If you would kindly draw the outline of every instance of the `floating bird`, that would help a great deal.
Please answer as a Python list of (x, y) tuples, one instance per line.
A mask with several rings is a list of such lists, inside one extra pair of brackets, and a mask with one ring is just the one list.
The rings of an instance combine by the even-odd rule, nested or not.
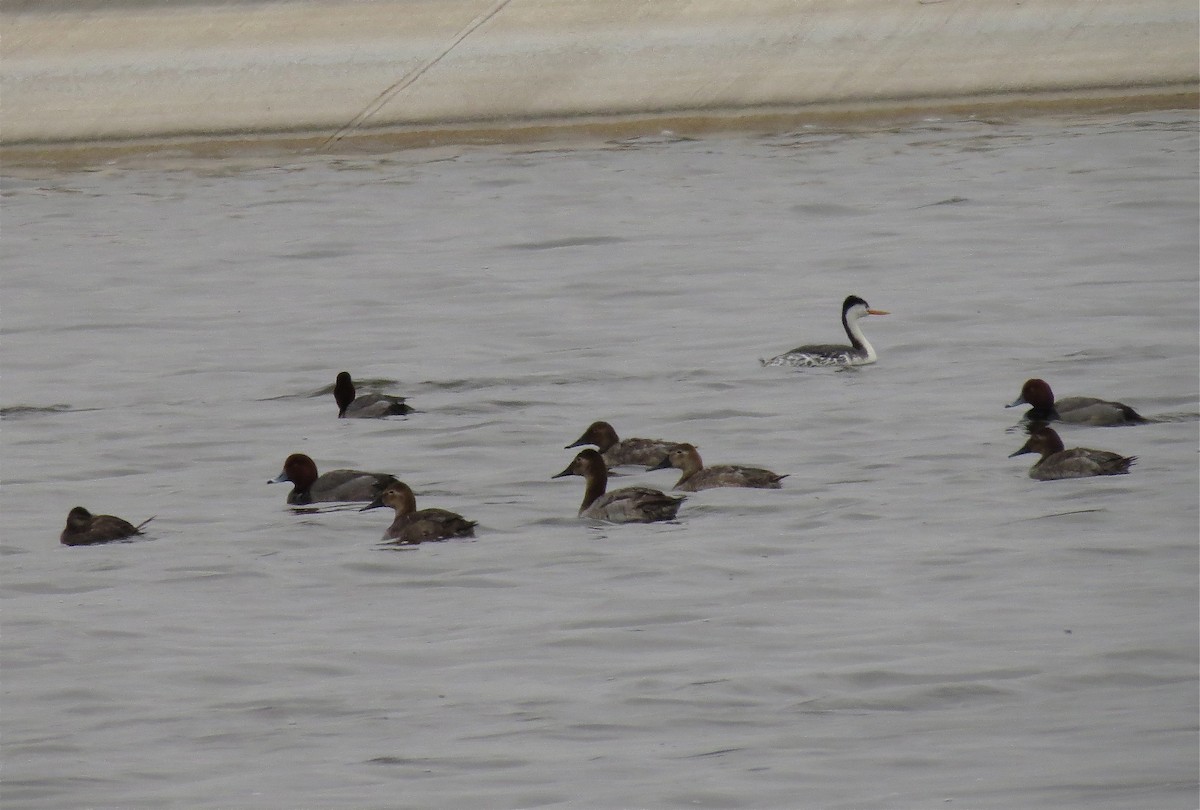
[(1043, 380), (1035, 378), (1027, 380), (1023, 385), (1020, 396), (1006, 407), (1033, 406), (1024, 414), (1023, 419), (1033, 422), (1061, 421), (1065, 423), (1110, 426), (1144, 424), (1150, 421), (1129, 406), (1119, 402), (1108, 401), (1092, 397), (1069, 397), (1055, 401), (1051, 387)]
[(295, 484), (287, 499), (287, 503), (294, 505), (303, 505), (319, 502), (371, 502), (389, 485), (396, 480), (393, 475), (344, 469), (334, 470), (319, 476), (315, 462), (306, 454), (292, 454), (285, 460), (282, 471), (276, 478), (269, 480), (267, 484), (289, 482)]
[(890, 312), (871, 309), (865, 300), (851, 294), (842, 304), (842, 324), (852, 345), (821, 344), (801, 346), (770, 359), (761, 361), (764, 366), (788, 366), (801, 367), (824, 366), (858, 366), (876, 362), (877, 354), (858, 325), (859, 320), (869, 315), (886, 315)]
[(782, 479), (788, 475), (780, 475), (765, 469), (738, 465), (719, 465), (705, 467), (696, 448), (690, 444), (684, 443), (672, 449), (664, 460), (650, 469), (665, 469), (673, 467), (681, 470), (683, 474), (672, 489), (692, 492), (715, 487), (739, 487), (780, 489)]
[(566, 469), (551, 478), (557, 478), (574, 475), (584, 477), (586, 481), (585, 493), (578, 515), (582, 517), (616, 523), (665, 521), (674, 519), (684, 498), (667, 495), (658, 490), (640, 486), (627, 487), (606, 493), (607, 479), (607, 466), (599, 452), (589, 448), (580, 451)]
[(338, 418), (380, 418), (393, 415), (402, 415), (411, 413), (414, 409), (407, 405), (403, 397), (372, 393), (358, 396), (350, 374), (343, 370), (337, 375), (333, 392), (339, 409)]
[(151, 521), (152, 517), (135, 526), (120, 518), (110, 515), (94, 515), (85, 508), (78, 505), (69, 512), (66, 525), (60, 536), (60, 543), (70, 546), (87, 545), (105, 543), (143, 534), (141, 529)]
[(477, 524), (456, 513), (438, 508), (416, 509), (416, 498), (411, 488), (402, 481), (393, 481), (368, 505), (363, 507), (361, 511), (387, 506), (395, 509), (395, 519), (381, 538), (386, 541), (392, 541), (397, 545), (410, 545), (456, 537), (472, 537)]
[(611, 424), (604, 421), (597, 421), (592, 423), (578, 439), (563, 449), (569, 449), (588, 444), (595, 445), (609, 468), (625, 465), (634, 465), (649, 467), (658, 464), (677, 443), (656, 439), (630, 438), (621, 440)]
[(1042, 427), (1034, 430), (1023, 447), (1013, 453), (1009, 457), (1038, 452), (1042, 456), (1029, 470), (1029, 477), (1039, 480), (1052, 480), (1098, 476), (1126, 474), (1136, 460), (1136, 456), (1125, 457), (1113, 452), (1083, 448), (1064, 449), (1063, 443), (1056, 431), (1048, 427)]

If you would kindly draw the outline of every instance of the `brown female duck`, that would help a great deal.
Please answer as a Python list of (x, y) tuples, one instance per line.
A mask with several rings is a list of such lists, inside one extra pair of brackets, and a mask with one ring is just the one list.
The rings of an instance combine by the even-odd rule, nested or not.
[(617, 523), (666, 521), (674, 519), (684, 498), (667, 495), (658, 490), (639, 486), (626, 487), (606, 493), (608, 471), (604, 460), (598, 451), (589, 448), (580, 451), (568, 467), (551, 478), (557, 478), (574, 475), (583, 477), (586, 481), (585, 494), (578, 513), (580, 517)]
[(397, 545), (414, 545), (422, 542), (442, 540), (455, 537), (472, 537), (477, 523), (466, 519), (457, 513), (438, 508), (417, 509), (415, 495), (408, 485), (400, 481), (393, 481), (368, 505), (363, 507), (361, 511), (387, 506), (394, 508), (395, 519), (381, 538)]
[(1064, 449), (1064, 444), (1056, 431), (1048, 427), (1042, 427), (1033, 431), (1024, 446), (1013, 453), (1009, 457), (1030, 453), (1039, 453), (1042, 457), (1029, 469), (1029, 476), (1037, 480), (1051, 480), (1108, 475), (1126, 474), (1135, 462), (1136, 456), (1125, 457), (1113, 452), (1086, 448)]
[(765, 469), (738, 465), (717, 465), (709, 467), (704, 466), (700, 455), (694, 446), (684, 443), (673, 448), (662, 462), (649, 469), (665, 469), (673, 467), (681, 470), (682, 474), (673, 489), (693, 492), (714, 487), (740, 487), (780, 489), (782, 480), (788, 475), (779, 475)]
[(595, 445), (609, 468), (626, 465), (634, 465), (649, 467), (659, 463), (677, 443), (656, 439), (632, 438), (621, 440), (611, 424), (604, 421), (597, 421), (592, 423), (578, 439), (563, 449), (569, 449), (583, 445)]
[(65, 545), (73, 546), (105, 543), (143, 534), (141, 529), (153, 519), (152, 517), (135, 526), (120, 518), (110, 515), (94, 515), (85, 508), (78, 505), (69, 512), (66, 525), (60, 536), (60, 542)]

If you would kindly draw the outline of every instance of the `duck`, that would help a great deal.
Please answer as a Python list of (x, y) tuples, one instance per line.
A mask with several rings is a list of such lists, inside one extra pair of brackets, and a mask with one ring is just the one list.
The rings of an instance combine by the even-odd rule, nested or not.
[(698, 450), (691, 444), (683, 443), (672, 449), (664, 460), (650, 470), (673, 468), (681, 469), (682, 475), (672, 489), (691, 492), (718, 487), (738, 487), (780, 489), (782, 480), (789, 475), (780, 475), (765, 469), (738, 465), (717, 465), (705, 468)]
[(1056, 431), (1048, 427), (1042, 427), (1032, 431), (1028, 440), (1020, 449), (1010, 454), (1010, 458), (1027, 453), (1041, 453), (1041, 458), (1029, 469), (1029, 477), (1038, 480), (1052, 480), (1109, 475), (1127, 474), (1138, 457), (1134, 456), (1127, 457), (1113, 452), (1083, 448), (1064, 449), (1064, 444)]
[(605, 421), (596, 421), (591, 424), (578, 439), (563, 449), (570, 449), (584, 445), (594, 445), (602, 456), (608, 468), (627, 465), (634, 465), (648, 467), (658, 464), (677, 443), (656, 439), (632, 438), (621, 440), (612, 425)]
[(473, 537), (476, 522), (467, 520), (459, 514), (439, 508), (429, 508), (417, 510), (415, 494), (406, 483), (397, 480), (392, 482), (369, 504), (359, 511), (364, 511), (390, 505), (395, 511), (395, 519), (382, 536), (382, 540), (391, 541), (396, 545), (413, 545), (428, 541), (435, 541), (458, 537)]
[(1024, 383), (1019, 397), (1004, 407), (1033, 406), (1024, 414), (1023, 419), (1033, 422), (1059, 421), (1071, 424), (1083, 424), (1097, 426), (1112, 426), (1146, 424), (1150, 421), (1129, 406), (1119, 402), (1108, 401), (1092, 397), (1069, 397), (1055, 401), (1051, 386), (1043, 379), (1031, 378)]
[(587, 448), (580, 451), (565, 469), (551, 478), (557, 478), (575, 475), (586, 479), (585, 494), (578, 513), (578, 517), (617, 523), (670, 521), (675, 518), (684, 498), (671, 496), (655, 489), (641, 486), (626, 487), (606, 493), (608, 470), (604, 459), (597, 450)]
[(292, 454), (285, 460), (282, 471), (276, 478), (269, 480), (268, 484), (290, 482), (295, 485), (287, 498), (287, 503), (293, 505), (305, 505), (317, 502), (371, 502), (380, 495), (387, 486), (396, 480), (393, 475), (345, 469), (334, 470), (319, 476), (315, 462), (306, 454)]
[(343, 371), (336, 375), (333, 393), (339, 409), (338, 418), (381, 418), (394, 415), (403, 415), (413, 412), (413, 408), (406, 404), (404, 397), (372, 393), (357, 396), (353, 381), (349, 372)]
[(858, 321), (869, 315), (889, 315), (888, 311), (871, 309), (864, 299), (851, 294), (844, 301), (842, 307), (842, 324), (852, 345), (818, 344), (801, 346), (767, 360), (761, 360), (762, 366), (784, 366), (803, 367), (826, 366), (856, 366), (869, 364), (877, 362), (877, 353), (859, 327)]
[(153, 516), (135, 526), (123, 519), (110, 515), (94, 515), (84, 507), (78, 506), (69, 511), (65, 527), (60, 536), (60, 541), (63, 545), (75, 546), (105, 543), (143, 534), (142, 529), (152, 520)]

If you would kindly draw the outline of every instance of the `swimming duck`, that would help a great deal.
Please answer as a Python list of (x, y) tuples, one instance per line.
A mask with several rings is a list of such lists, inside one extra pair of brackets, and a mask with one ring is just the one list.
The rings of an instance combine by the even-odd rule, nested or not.
[(718, 487), (739, 487), (780, 489), (782, 479), (788, 475), (779, 475), (765, 469), (736, 465), (718, 465), (704, 468), (701, 456), (693, 445), (683, 443), (672, 449), (664, 460), (652, 469), (665, 469), (673, 467), (681, 470), (683, 474), (672, 489), (692, 492)]
[(823, 366), (858, 366), (876, 362), (878, 355), (859, 327), (858, 321), (869, 315), (886, 315), (890, 312), (871, 309), (865, 300), (851, 294), (842, 304), (842, 324), (851, 342), (850, 346), (830, 344), (821, 344), (801, 346), (770, 359), (759, 361), (765, 366), (789, 366), (800, 367)]
[(1013, 453), (1009, 457), (1030, 453), (1040, 453), (1041, 457), (1029, 470), (1029, 477), (1039, 480), (1053, 480), (1108, 475), (1127, 474), (1137, 456), (1125, 457), (1113, 452), (1083, 448), (1064, 449), (1063, 443), (1057, 432), (1047, 426), (1033, 431), (1024, 446)]
[(408, 485), (400, 481), (393, 481), (369, 504), (359, 511), (364, 511), (390, 505), (395, 511), (395, 518), (381, 539), (393, 541), (397, 545), (410, 545), (428, 541), (442, 540), (454, 537), (473, 537), (476, 522), (467, 520), (459, 514), (438, 508), (416, 509), (415, 495)]
[(343, 371), (336, 376), (333, 392), (339, 409), (338, 418), (380, 418), (392, 415), (402, 415), (411, 413), (414, 409), (407, 405), (402, 397), (373, 393), (356, 396), (356, 390), (349, 372)]
[(1020, 396), (1006, 407), (1016, 407), (1022, 405), (1033, 406), (1022, 417), (1028, 421), (1061, 421), (1065, 423), (1104, 426), (1142, 424), (1150, 422), (1131, 407), (1119, 402), (1113, 402), (1091, 397), (1069, 397), (1055, 401), (1051, 387), (1043, 380), (1035, 378), (1026, 381), (1022, 387)]
[(104, 543), (142, 534), (141, 529), (153, 519), (152, 517), (135, 526), (120, 518), (110, 515), (94, 515), (85, 508), (78, 505), (69, 512), (65, 528), (60, 536), (60, 543), (70, 546), (86, 545)]
[(609, 468), (625, 465), (634, 465), (649, 467), (659, 463), (676, 443), (655, 439), (633, 438), (621, 440), (611, 424), (604, 421), (597, 421), (592, 423), (576, 441), (568, 445), (563, 449), (569, 449), (588, 444), (595, 445)]
[(598, 451), (589, 448), (580, 451), (566, 469), (551, 478), (557, 478), (575, 475), (584, 477), (586, 481), (585, 493), (579, 512), (580, 517), (617, 523), (666, 521), (674, 519), (684, 498), (673, 497), (651, 488), (639, 486), (624, 487), (606, 494), (607, 468), (603, 458)]
[(292, 454), (285, 460), (282, 471), (276, 478), (269, 480), (267, 484), (289, 482), (295, 484), (287, 499), (287, 504), (302, 505), (318, 502), (348, 502), (373, 501), (395, 478), (388, 474), (373, 473), (343, 469), (331, 471), (319, 476), (315, 462), (306, 454)]

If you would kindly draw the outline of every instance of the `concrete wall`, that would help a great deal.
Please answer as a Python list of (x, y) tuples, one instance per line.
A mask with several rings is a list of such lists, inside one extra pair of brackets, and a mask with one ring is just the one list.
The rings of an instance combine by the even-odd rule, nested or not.
[(215, 5), (129, 5), (84, 11), (47, 10), (30, 1), (1, 13), (0, 106), (2, 143), (44, 143), (232, 133), (294, 132), (326, 137), (344, 127), (431, 126), (607, 115), (689, 114), (811, 105), (1103, 90), (1113, 95), (1157, 89), (1194, 94), (1200, 75), (1200, 8), (1194, 0), (316, 0)]

